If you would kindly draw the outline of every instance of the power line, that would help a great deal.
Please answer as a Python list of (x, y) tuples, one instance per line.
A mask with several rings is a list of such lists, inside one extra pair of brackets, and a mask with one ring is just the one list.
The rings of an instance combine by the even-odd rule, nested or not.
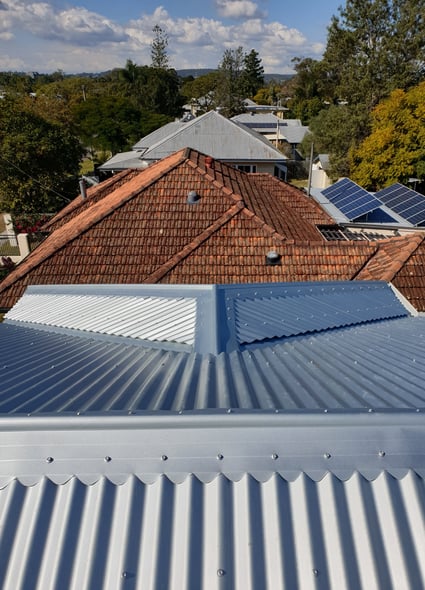
[(39, 185), (45, 190), (53, 193), (60, 197), (62, 199), (69, 203), (71, 200), (53, 189), (45, 186), (42, 183), (25, 171), (23, 170), (15, 164), (11, 162), (7, 159), (4, 156), (0, 155), (0, 159), (6, 162), (11, 166), (13, 167), (23, 174), (24, 174)]

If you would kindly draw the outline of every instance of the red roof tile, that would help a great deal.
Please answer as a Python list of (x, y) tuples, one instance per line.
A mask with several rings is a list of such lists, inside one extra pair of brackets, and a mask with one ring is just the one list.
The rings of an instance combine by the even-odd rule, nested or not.
[[(89, 190), (87, 199), (78, 198), (61, 211), (49, 224), (52, 234), (0, 283), (0, 307), (12, 307), (28, 285), (50, 284), (129, 283), (155, 282), (174, 283), (222, 283), (278, 281), (333, 280), (357, 278), (386, 278), (390, 267), (395, 280), (407, 283), (408, 279), (400, 270), (419, 244), (417, 236), (379, 243), (355, 242), (326, 242), (316, 228), (316, 224), (329, 225), (332, 221), (317, 204), (300, 191), (283, 182), (263, 174), (246, 174), (218, 161), (209, 162), (207, 157), (192, 149), (184, 149), (140, 171), (127, 171)], [(275, 249), (281, 256), (280, 264), (273, 266), (266, 264), (266, 254)], [(189, 204), (187, 199), (189, 191), (195, 191), (201, 198), (194, 204)], [(412, 297), (421, 286), (411, 283)]]

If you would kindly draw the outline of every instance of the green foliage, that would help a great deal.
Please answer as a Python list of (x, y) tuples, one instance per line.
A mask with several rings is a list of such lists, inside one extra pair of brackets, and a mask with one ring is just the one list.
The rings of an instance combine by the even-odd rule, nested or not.
[(168, 40), (168, 35), (159, 25), (155, 25), (153, 29), (154, 37), (151, 46), (151, 53), (152, 67), (164, 69), (168, 68), (168, 56), (167, 52)]
[(29, 110), (25, 109), (20, 101), (3, 100), (0, 109), (0, 208), (15, 215), (55, 211), (65, 204), (66, 200), (75, 196), (78, 185), (78, 169), (82, 151), (79, 140), (63, 125), (51, 122)]
[(335, 98), (344, 98), (355, 104), (362, 104), (370, 109), (397, 87), (406, 89), (420, 81), (424, 74), (425, 52), (425, 0), (347, 0), (345, 7), (339, 7), (339, 17), (334, 17), (330, 25), (326, 49), (322, 65), (326, 76), (325, 80), (329, 93)]
[(264, 69), (261, 63), (261, 59), (259, 56), (258, 52), (253, 49), (244, 56), (242, 77), (241, 82), (245, 96), (246, 97), (253, 97), (264, 84)]
[(125, 98), (105, 97), (90, 98), (74, 107), (73, 112), (75, 120), (79, 128), (79, 134), (85, 145), (97, 149), (114, 153), (128, 149), (140, 138), (140, 123), (141, 111), (130, 104)]
[(194, 79), (186, 81), (181, 88), (181, 92), (187, 102), (191, 102), (198, 109), (198, 113), (201, 114), (210, 110), (215, 107), (215, 94), (219, 84), (220, 78), (219, 72), (211, 72)]
[[(313, 141), (315, 153), (329, 153), (331, 163), (331, 176), (335, 179), (342, 176), (350, 176), (350, 161), (349, 156), (350, 150), (354, 148), (368, 135), (370, 128), (369, 112), (359, 105), (355, 106), (349, 105), (331, 105), (330, 107), (321, 111), (318, 116), (311, 121), (310, 126), (311, 136), (307, 141)], [(304, 152), (308, 153), (308, 146), (304, 146)]]
[(245, 56), (243, 49), (240, 45), (237, 49), (229, 49), (225, 50), (221, 61), (219, 65), (219, 83), (216, 89), (215, 96), (215, 103), (220, 109), (221, 114), (229, 118), (244, 111), (243, 101), (245, 97), (244, 95), (243, 72)]
[(410, 177), (425, 178), (425, 81), (407, 91), (396, 90), (376, 107), (372, 114), (372, 132), (352, 153), (352, 179), (369, 189), (375, 190), (396, 182), (407, 183)]

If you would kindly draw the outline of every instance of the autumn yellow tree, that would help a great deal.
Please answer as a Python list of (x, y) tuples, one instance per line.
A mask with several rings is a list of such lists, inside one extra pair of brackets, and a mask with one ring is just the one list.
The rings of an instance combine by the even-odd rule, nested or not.
[(425, 81), (407, 91), (399, 90), (393, 91), (389, 97), (377, 105), (372, 113), (372, 128), (371, 133), (350, 155), (351, 179), (368, 189), (375, 190), (396, 182), (406, 183), (410, 177), (425, 178)]

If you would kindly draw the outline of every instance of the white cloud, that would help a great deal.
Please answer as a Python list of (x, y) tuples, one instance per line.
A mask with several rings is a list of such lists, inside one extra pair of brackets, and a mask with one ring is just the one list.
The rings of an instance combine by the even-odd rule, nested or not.
[(265, 17), (265, 14), (261, 12), (256, 3), (251, 0), (215, 0), (215, 5), (219, 15), (224, 18), (236, 19)]
[(157, 24), (166, 31), (169, 38), (168, 50), (171, 66), (177, 69), (190, 68), (214, 68), (218, 66), (225, 49), (241, 46), (248, 51), (254, 49), (258, 52), (266, 72), (287, 72), (292, 70), (291, 59), (295, 56), (306, 56), (319, 57), (324, 48), (319, 44), (311, 44), (299, 30), (290, 28), (279, 22), (269, 22), (259, 17), (257, 4), (248, 0), (216, 1), (216, 5), (229, 14), (251, 16), (231, 25), (218, 19), (198, 18), (172, 18), (162, 6), (157, 7), (153, 13), (146, 14), (121, 26), (99, 14), (77, 7), (64, 9), (62, 0), (43, 1), (29, 0), (0, 0), (0, 70), (11, 69), (45, 72), (60, 69), (68, 73), (87, 71), (97, 72), (124, 66), (127, 58), (140, 65), (149, 64), (151, 59), (150, 50), (153, 37), (153, 27)]
[(22, 58), (12, 57), (8, 55), (0, 55), (0, 71), (23, 71), (27, 70), (25, 61)]
[(72, 8), (65, 10), (55, 9), (53, 5), (46, 2), (25, 2), (21, 0), (3, 0), (3, 4), (6, 8), (5, 12), (8, 23), (8, 27), (19, 28), (45, 39), (57, 39), (65, 42), (92, 45), (100, 42), (111, 41), (126, 41), (126, 36), (122, 28), (106, 18), (82, 8)]

